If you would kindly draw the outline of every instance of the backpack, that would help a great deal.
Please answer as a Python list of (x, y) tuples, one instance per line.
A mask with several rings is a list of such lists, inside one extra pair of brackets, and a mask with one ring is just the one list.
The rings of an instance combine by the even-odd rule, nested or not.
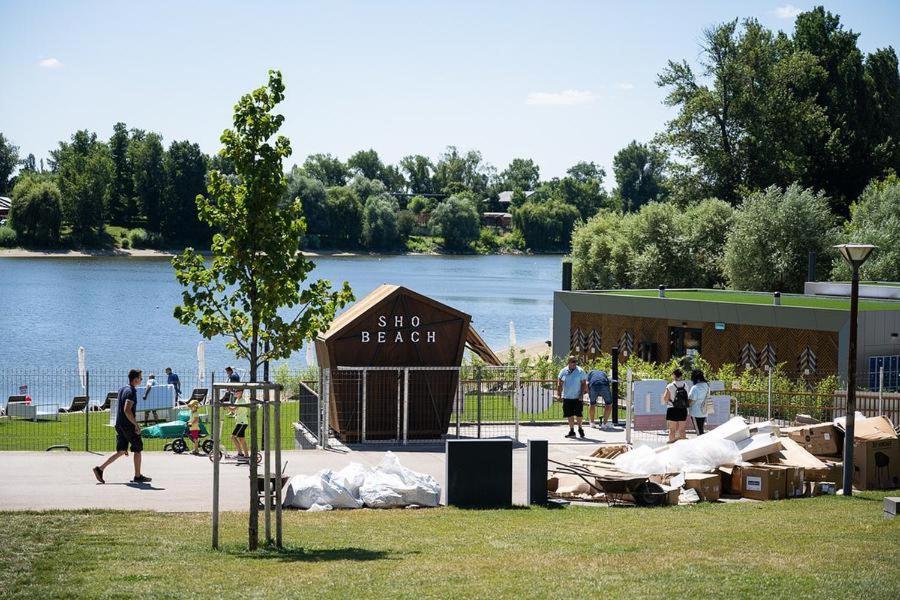
[(679, 387), (675, 384), (675, 389), (676, 389), (673, 401), (673, 407), (679, 409), (687, 409), (689, 406), (688, 394), (686, 384)]

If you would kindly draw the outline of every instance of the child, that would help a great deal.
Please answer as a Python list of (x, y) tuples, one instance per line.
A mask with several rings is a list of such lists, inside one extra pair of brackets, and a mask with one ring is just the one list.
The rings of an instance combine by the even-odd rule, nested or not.
[(249, 462), (249, 452), (245, 438), (246, 432), (249, 422), (249, 410), (247, 406), (232, 407), (228, 408), (235, 418), (235, 426), (232, 433), (232, 440), (238, 452), (237, 459), (238, 462)]
[(194, 448), (190, 453), (194, 455), (200, 455), (199, 445), (200, 425), (200, 416), (198, 410), (199, 404), (197, 400), (192, 400), (186, 405), (191, 411), (191, 415), (187, 425), (188, 427), (190, 437), (194, 444)]

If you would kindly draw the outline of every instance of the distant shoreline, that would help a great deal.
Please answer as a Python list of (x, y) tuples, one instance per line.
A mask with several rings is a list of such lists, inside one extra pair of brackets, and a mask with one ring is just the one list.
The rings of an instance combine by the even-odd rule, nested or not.
[[(170, 259), (180, 254), (180, 250), (129, 249), (67, 250), (31, 250), (19, 248), (0, 249), (0, 259), (5, 258), (105, 258), (109, 257), (120, 258), (163, 258)], [(375, 253), (329, 250), (319, 250), (317, 251), (303, 251), (304, 256), (312, 258), (319, 257), (361, 257), (384, 256), (527, 256), (539, 256), (565, 255), (561, 253), (519, 254), (505, 253), (483, 254), (455, 254), (400, 252), (394, 253)], [(209, 251), (201, 251), (201, 254), (209, 255)]]

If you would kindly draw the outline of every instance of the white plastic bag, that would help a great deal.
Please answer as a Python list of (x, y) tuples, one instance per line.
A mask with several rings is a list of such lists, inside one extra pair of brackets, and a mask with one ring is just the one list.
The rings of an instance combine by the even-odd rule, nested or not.
[(344, 487), (355, 497), (359, 498), (359, 489), (364, 483), (371, 470), (360, 463), (352, 462), (335, 474), (335, 481)]
[(394, 453), (388, 451), (379, 465), (366, 475), (365, 482), (359, 489), (360, 500), (367, 506), (375, 508), (399, 507), (414, 504), (422, 506), (438, 506), (440, 498), (440, 486), (436, 479), (429, 475), (415, 472), (402, 466)]
[(289, 481), (284, 503), (285, 506), (308, 509), (316, 504), (323, 505), (330, 505), (334, 508), (358, 508), (362, 505), (358, 498), (342, 485), (332, 470), (323, 470), (313, 475), (307, 476), (299, 475), (294, 477)]
[(618, 468), (629, 473), (644, 474), (655, 474), (708, 471), (721, 466), (731, 466), (742, 460), (737, 444), (730, 440), (716, 438), (704, 435), (692, 439), (680, 440), (660, 451), (656, 451), (647, 446), (640, 446), (615, 458), (614, 462)]

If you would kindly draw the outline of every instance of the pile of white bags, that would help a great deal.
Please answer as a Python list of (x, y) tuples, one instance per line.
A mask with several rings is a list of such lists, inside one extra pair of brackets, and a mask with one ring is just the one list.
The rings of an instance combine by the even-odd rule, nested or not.
[(373, 469), (354, 462), (337, 472), (327, 469), (312, 475), (298, 475), (291, 478), (286, 488), (284, 506), (316, 511), (338, 508), (358, 508), (365, 506), (372, 508), (393, 508), (413, 505), (424, 506), (438, 506), (440, 497), (440, 486), (432, 476), (415, 472), (402, 466), (396, 456), (389, 450), (380, 464)]
[(702, 436), (696, 438), (678, 441), (661, 452), (646, 446), (640, 446), (615, 458), (614, 462), (618, 468), (629, 473), (644, 474), (677, 473), (682, 472), (703, 472), (712, 470), (720, 466), (730, 466), (742, 461), (741, 453), (736, 443), (731, 440)]

